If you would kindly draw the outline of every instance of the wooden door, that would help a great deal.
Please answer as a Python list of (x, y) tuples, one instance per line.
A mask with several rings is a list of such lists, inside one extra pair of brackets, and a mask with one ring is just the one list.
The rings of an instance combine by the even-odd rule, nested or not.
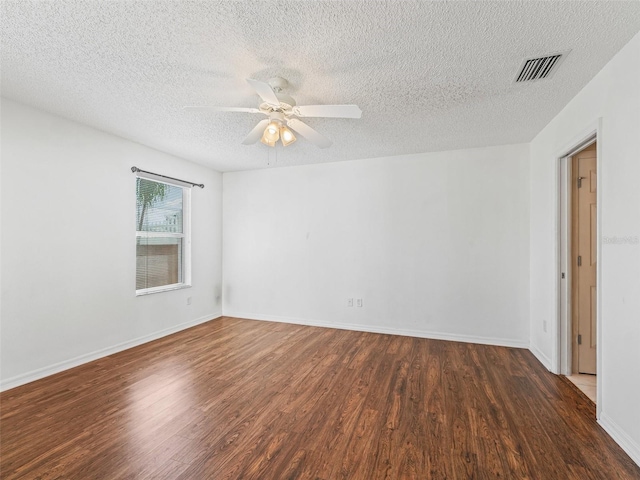
[(597, 182), (596, 159), (596, 144), (593, 144), (572, 157), (572, 267), (572, 303), (574, 342), (573, 369), (580, 373), (596, 374), (596, 334), (597, 288), (596, 281), (597, 237), (596, 196)]

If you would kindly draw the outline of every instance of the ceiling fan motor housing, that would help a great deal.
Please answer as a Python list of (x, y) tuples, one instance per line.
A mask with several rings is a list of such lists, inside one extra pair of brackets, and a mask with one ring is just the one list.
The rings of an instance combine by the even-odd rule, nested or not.
[(295, 100), (290, 96), (282, 91), (287, 88), (289, 84), (287, 80), (281, 77), (272, 77), (268, 82), (281, 104), (285, 104), (285, 110), (287, 105), (288, 106), (292, 107), (296, 106)]
[(269, 118), (271, 122), (276, 122), (281, 124), (285, 123), (285, 116), (283, 112), (276, 111), (269, 113)]
[(289, 83), (287, 80), (281, 77), (274, 77), (270, 79), (269, 79), (268, 83), (276, 92), (281, 91), (288, 87)]

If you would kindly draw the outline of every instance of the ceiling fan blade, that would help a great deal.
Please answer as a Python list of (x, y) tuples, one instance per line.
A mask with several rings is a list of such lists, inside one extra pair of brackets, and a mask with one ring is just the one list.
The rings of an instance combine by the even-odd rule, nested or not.
[(247, 79), (247, 81), (254, 89), (263, 100), (265, 102), (269, 104), (269, 105), (278, 106), (280, 105), (278, 98), (269, 84), (259, 81), (251, 79)]
[(301, 121), (297, 119), (287, 119), (287, 125), (293, 130), (314, 144), (321, 148), (326, 148), (332, 145), (331, 141)]
[(250, 145), (256, 143), (262, 136), (266, 128), (269, 123), (269, 119), (264, 119), (257, 124), (251, 131), (243, 141), (242, 143), (246, 145)]
[(230, 112), (253, 113), (263, 113), (259, 109), (255, 108), (233, 107), (204, 106), (184, 106), (183, 109), (186, 110), (202, 110), (224, 112)]
[(345, 118), (361, 118), (362, 112), (357, 105), (309, 105), (305, 106), (297, 106), (293, 108), (293, 113), (300, 117), (322, 117)]

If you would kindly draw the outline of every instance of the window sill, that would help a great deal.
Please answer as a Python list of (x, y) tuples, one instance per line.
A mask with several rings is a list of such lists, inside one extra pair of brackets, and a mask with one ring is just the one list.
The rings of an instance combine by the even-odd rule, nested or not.
[(136, 290), (136, 296), (143, 296), (158, 293), (182, 289), (191, 288), (191, 284), (174, 284), (170, 285), (145, 289)]

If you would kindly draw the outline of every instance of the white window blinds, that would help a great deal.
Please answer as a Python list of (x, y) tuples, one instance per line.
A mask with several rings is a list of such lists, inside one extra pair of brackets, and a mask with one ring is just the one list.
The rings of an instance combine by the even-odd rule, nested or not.
[(191, 189), (185, 186), (173, 184), (166, 181), (158, 181), (143, 177), (139, 173), (136, 182), (136, 294), (151, 293), (190, 285), (190, 266), (189, 209)]

